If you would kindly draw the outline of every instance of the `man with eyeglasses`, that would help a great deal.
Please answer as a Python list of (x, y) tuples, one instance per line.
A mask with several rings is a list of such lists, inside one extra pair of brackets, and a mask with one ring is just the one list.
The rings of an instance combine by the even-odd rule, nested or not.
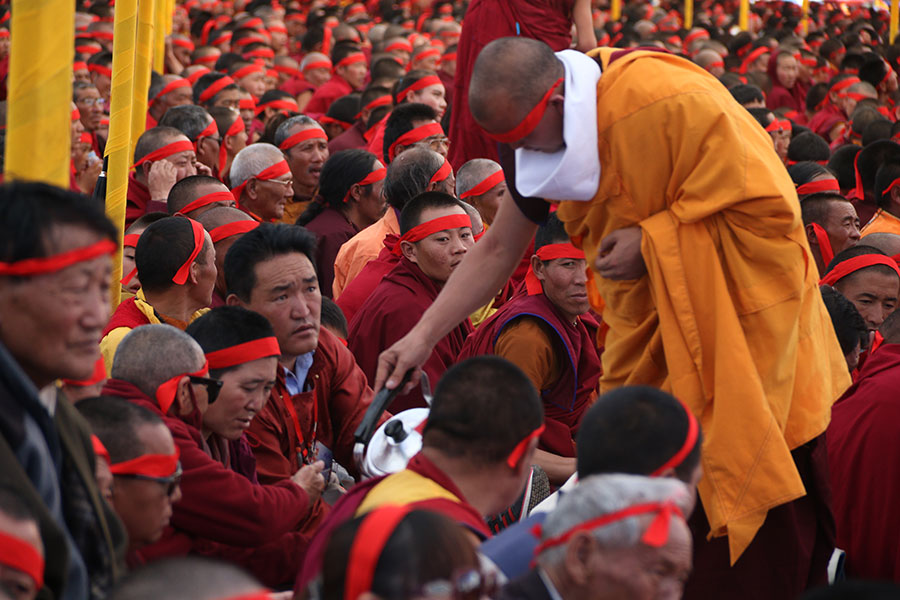
[(187, 104), (169, 108), (159, 122), (160, 126), (167, 126), (175, 128), (183, 132), (193, 144), (197, 162), (195, 166), (199, 174), (211, 175), (218, 170), (219, 150), (221, 140), (216, 123), (206, 110), (193, 104)]
[(287, 119), (277, 129), (273, 141), (282, 151), (291, 170), (293, 194), (285, 207), (281, 222), (289, 224), (293, 224), (317, 194), (320, 175), (325, 162), (329, 156), (328, 139), (323, 129), (316, 121), (305, 115), (299, 115)]
[(285, 206), (294, 197), (293, 180), (291, 170), (282, 153), (276, 146), (264, 143), (257, 143), (246, 147), (236, 155), (230, 170), (230, 182), (232, 186), (232, 192), (239, 208), (259, 221), (266, 222), (280, 221), (285, 213)]
[(418, 103), (410, 103), (397, 106), (391, 113), (386, 122), (384, 132), (383, 147), (378, 150), (383, 153), (384, 161), (387, 165), (403, 152), (416, 145), (422, 145), (440, 154), (446, 158), (449, 151), (449, 141), (437, 119), (437, 113), (433, 108), (427, 105)]
[(101, 121), (104, 116), (104, 102), (97, 87), (93, 83), (75, 82), (73, 86), (73, 99), (79, 111), (81, 122), (86, 132), (90, 133), (92, 140), (92, 148), (98, 156), (102, 156), (106, 141), (105, 136), (97, 135), (101, 128)]

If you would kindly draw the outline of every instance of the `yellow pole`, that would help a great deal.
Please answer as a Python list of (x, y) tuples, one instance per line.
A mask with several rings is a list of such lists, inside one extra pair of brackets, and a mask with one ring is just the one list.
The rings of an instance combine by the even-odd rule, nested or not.
[(133, 156), (133, 150), (138, 138), (145, 131), (148, 99), (148, 90), (150, 81), (151, 61), (153, 52), (154, 14), (155, 0), (139, 0), (139, 8), (137, 26), (137, 36), (135, 50), (133, 98), (131, 121), (131, 136), (129, 153)]
[(6, 179), (42, 181), (64, 188), (69, 188), (69, 168), (71, 157), (71, 139), (72, 63), (74, 56), (74, 12), (71, 0), (12, 0), (10, 61), (9, 65), (7, 131), (4, 169)]
[(802, 33), (804, 37), (808, 34), (809, 22), (809, 0), (802, 0), (802, 18), (801, 23), (802, 29)]
[[(107, 214), (120, 231), (120, 239), (124, 231), (126, 200), (129, 170), (133, 159), (131, 153), (131, 123), (133, 99), (136, 30), (137, 26), (137, 0), (117, 0), (115, 14), (109, 135), (105, 151), (108, 158), (106, 208)], [(119, 304), (121, 287), (117, 283), (121, 278), (121, 256), (122, 250), (121, 245), (113, 262), (113, 274), (111, 290), (111, 300), (114, 307)]]
[(693, 24), (693, 17), (694, 9), (693, 0), (685, 0), (684, 9), (684, 29), (688, 31), (692, 28)]
[(890, 17), (890, 43), (893, 44), (898, 32), (898, 21), (900, 21), (900, 9), (898, 9), (899, 2), (896, 0), (891, 0)]
[[(154, 10), (155, 13), (153, 39), (153, 70), (161, 74), (164, 72), (165, 58), (165, 39), (166, 33), (165, 29), (166, 17), (165, 13), (167, 2), (166, 0), (156, 0)], [(169, 19), (172, 19), (170, 14)]]
[(611, 0), (611, 6), (610, 16), (611, 20), (616, 21), (620, 20), (621, 16), (622, 0)]
[(165, 31), (166, 35), (171, 35), (173, 28), (173, 19), (175, 7), (175, 0), (165, 0), (166, 9), (165, 14)]
[(749, 0), (740, 0), (739, 25), (739, 29), (742, 31), (747, 31), (749, 27)]

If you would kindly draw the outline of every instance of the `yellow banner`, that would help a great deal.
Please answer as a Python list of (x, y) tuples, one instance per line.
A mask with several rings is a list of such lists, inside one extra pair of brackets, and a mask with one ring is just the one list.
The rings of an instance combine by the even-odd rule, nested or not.
[(749, 27), (749, 0), (740, 0), (739, 27), (741, 31), (747, 31)]
[(172, 18), (171, 14), (166, 15), (167, 0), (156, 0), (154, 8), (155, 16), (155, 26), (153, 34), (153, 70), (161, 74), (164, 74), (165, 56), (165, 42), (166, 30), (165, 23)]
[(10, 63), (9, 65), (7, 123), (4, 171), (6, 180), (28, 180), (45, 182), (67, 189), (70, 181), (71, 138), (72, 64), (74, 57), (74, 12), (71, 0), (12, 0)]
[(685, 0), (684, 7), (684, 29), (689, 31), (693, 27), (694, 5), (693, 0)]
[(153, 55), (154, 13), (156, 0), (139, 0), (136, 43), (135, 51), (133, 98), (131, 121), (131, 136), (129, 154), (133, 156), (134, 147), (138, 139), (145, 129), (148, 103), (148, 92), (150, 80), (151, 64)]

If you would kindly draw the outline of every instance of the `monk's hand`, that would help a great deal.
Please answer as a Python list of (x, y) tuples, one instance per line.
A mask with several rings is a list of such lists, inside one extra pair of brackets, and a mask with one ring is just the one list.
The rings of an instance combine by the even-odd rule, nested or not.
[(377, 392), (383, 387), (390, 389), (395, 389), (401, 384), (407, 371), (413, 370), (410, 379), (400, 392), (408, 393), (419, 385), (421, 374), (420, 366), (425, 363), (431, 353), (432, 348), (414, 328), (413, 330), (379, 355), (375, 382), (373, 389)]
[(598, 255), (594, 261), (594, 270), (606, 279), (617, 280), (629, 280), (638, 279), (646, 273), (646, 267), (641, 252), (642, 231), (640, 227), (629, 227), (614, 231), (601, 240)]
[(214, 176), (213, 175), (212, 169), (208, 166), (198, 161), (194, 165), (198, 175)]
[(148, 176), (148, 189), (150, 194), (151, 200), (160, 200), (165, 201), (171, 189), (177, 181), (177, 169), (173, 164), (166, 160), (159, 160), (151, 164)]
[(76, 181), (80, 190), (84, 193), (88, 195), (92, 194), (98, 178), (102, 170), (102, 161), (98, 160), (87, 164), (84, 169), (76, 173)]
[(325, 484), (324, 478), (322, 474), (324, 467), (324, 462), (320, 460), (311, 464), (305, 465), (298, 470), (291, 478), (292, 481), (306, 492), (309, 497), (311, 504), (318, 500), (324, 490)]

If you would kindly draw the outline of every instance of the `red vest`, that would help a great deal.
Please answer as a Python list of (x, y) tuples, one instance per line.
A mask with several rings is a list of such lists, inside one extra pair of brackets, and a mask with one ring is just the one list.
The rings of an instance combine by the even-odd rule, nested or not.
[(150, 324), (150, 321), (144, 313), (136, 306), (134, 296), (119, 304), (102, 333), (101, 338), (104, 337), (116, 328), (125, 327), (132, 329), (144, 325)]

